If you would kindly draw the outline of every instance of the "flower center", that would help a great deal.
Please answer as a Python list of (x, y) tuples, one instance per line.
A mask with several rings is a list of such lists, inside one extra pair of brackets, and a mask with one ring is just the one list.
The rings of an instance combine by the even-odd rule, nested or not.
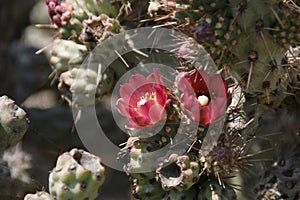
[(198, 98), (198, 102), (202, 105), (200, 106), (206, 106), (209, 102), (209, 98), (208, 97), (204, 95), (200, 95)]
[(157, 101), (156, 93), (155, 92), (151, 92), (151, 93), (146, 92), (145, 95), (140, 97), (140, 101), (137, 102), (137, 107), (139, 107), (143, 105), (148, 101), (150, 100)]

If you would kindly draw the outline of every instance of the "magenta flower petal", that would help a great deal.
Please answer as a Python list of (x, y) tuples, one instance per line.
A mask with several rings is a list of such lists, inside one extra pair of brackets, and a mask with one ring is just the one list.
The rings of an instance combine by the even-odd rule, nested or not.
[(157, 104), (154, 104), (149, 110), (149, 116), (152, 122), (156, 123), (160, 121), (161, 119), (166, 118), (165, 114), (164, 109), (161, 105)]
[(150, 127), (156, 125), (160, 121), (166, 119), (166, 115), (164, 110), (168, 104), (169, 100), (168, 96), (169, 92), (164, 83), (162, 78), (159, 75), (157, 69), (154, 69), (154, 73), (146, 77), (140, 74), (134, 75), (130, 78), (129, 82), (120, 86), (120, 99), (118, 99), (116, 105), (118, 109), (119, 113), (128, 118), (129, 123), (126, 126), (126, 128), (133, 129), (140, 129), (146, 127)]
[(228, 91), (228, 87), (226, 83), (223, 78), (219, 75), (214, 75), (210, 77), (208, 74), (203, 71), (193, 70), (188, 72), (179, 73), (176, 79), (175, 84), (182, 93), (181, 100), (181, 107), (183, 111), (191, 120), (198, 121), (201, 125), (206, 126), (214, 122), (220, 118), (225, 114), (227, 108), (230, 103), (231, 99), (231, 95)]
[(126, 116), (129, 116), (129, 107), (127, 106), (128, 104), (123, 100), (125, 99), (118, 99), (116, 105), (117, 108), (119, 112)]
[(220, 76), (222, 75), (217, 74), (213, 76), (212, 76), (210, 80), (210, 87), (212, 90), (212, 91), (216, 97), (222, 97), (226, 98), (228, 90), (228, 87), (226, 83), (222, 77)]

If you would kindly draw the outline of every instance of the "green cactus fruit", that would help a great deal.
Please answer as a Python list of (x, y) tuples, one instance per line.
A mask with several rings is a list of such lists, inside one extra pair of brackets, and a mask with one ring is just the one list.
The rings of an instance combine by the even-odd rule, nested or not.
[(54, 198), (48, 193), (44, 191), (40, 191), (42, 192), (38, 192), (34, 194), (27, 194), (24, 198), (24, 200), (54, 200)]
[[(142, 140), (137, 137), (130, 137), (127, 142), (127, 147), (125, 147), (119, 154), (123, 154), (123, 158), (127, 157), (128, 159), (124, 162), (125, 166), (124, 167), (125, 171), (129, 174), (137, 173), (141, 172), (141, 170), (151, 171), (155, 170), (156, 165), (155, 164), (152, 159), (148, 159), (146, 154), (150, 152), (150, 150), (154, 150), (158, 148), (157, 145), (152, 145)], [(158, 147), (164, 141), (156, 140), (158, 143)]]
[(78, 38), (84, 26), (82, 22), (88, 19), (91, 15), (98, 16), (104, 14), (108, 16), (113, 18), (117, 16), (119, 12), (120, 4), (116, 2), (117, 3), (111, 3), (111, 1), (109, 0), (95, 1), (97, 0), (66, 0), (65, 2), (71, 3), (74, 9), (72, 13), (72, 17), (71, 17), (67, 26), (60, 28), (59, 31), (61, 38), (68, 39), (72, 39), (78, 42), (79, 42), (79, 38)]
[(156, 171), (157, 177), (156, 177), (161, 183), (164, 190), (171, 190), (178, 191), (187, 190), (191, 188), (198, 181), (199, 177), (199, 173), (200, 167), (198, 162), (194, 160), (193, 160), (191, 156), (187, 155), (178, 156), (177, 154), (171, 154), (168, 160), (168, 164), (170, 164), (163, 167), (159, 167)]
[(9, 99), (6, 95), (0, 97), (0, 147), (0, 151), (2, 151), (12, 146), (14, 146), (22, 139), (28, 128), (28, 120), (26, 117), (26, 112), (15, 104), (13, 100)]
[(156, 181), (154, 172), (150, 172), (148, 173), (135, 173), (131, 174), (131, 189), (133, 197), (137, 199), (144, 199), (151, 200), (162, 199), (165, 195), (166, 193), (162, 188), (160, 183)]
[(120, 28), (121, 28), (118, 20), (111, 18), (105, 14), (102, 14), (98, 16), (93, 15), (88, 19), (83, 21), (82, 24), (83, 24), (83, 28), (79, 38), (83, 43), (95, 42), (98, 44), (100, 44), (108, 37), (113, 35), (113, 33), (119, 32)]
[(105, 178), (104, 175), (105, 170), (100, 162), (100, 158), (96, 156), (82, 150), (77, 149), (73, 149), (69, 152), (67, 152), (59, 156), (57, 161), (56, 166), (51, 172), (49, 176), (49, 190), (51, 195), (55, 198), (59, 200), (71, 199), (75, 200), (90, 199), (96, 199), (98, 195), (98, 191), (100, 187), (103, 183)]
[(98, 76), (96, 72), (91, 69), (74, 68), (61, 74), (58, 86), (58, 89), (68, 94), (69, 93), (75, 94), (77, 96), (73, 100), (76, 104), (81, 105), (89, 105), (94, 103), (95, 98), (85, 98), (88, 96), (95, 95), (96, 100), (102, 97), (112, 91), (114, 85), (115, 77), (113, 72), (109, 69), (105, 70), (102, 74)]
[(206, 177), (204, 176), (200, 178), (199, 183), (200, 183), (198, 197), (197, 199), (200, 200), (236, 200), (237, 198), (235, 191), (225, 182), (221, 183), (223, 184), (221, 185), (216, 177)]
[(70, 69), (70, 68), (79, 67), (82, 63), (88, 51), (86, 46), (82, 45), (80, 45), (72, 41), (59, 39), (55, 39), (52, 45), (51, 55), (49, 61), (52, 66), (53, 72), (58, 75)]
[(279, 199), (300, 199), (300, 172), (299, 163), (300, 165), (299, 153), (292, 156), (278, 156), (277, 161), (273, 163), (273, 165), (269, 168), (267, 168), (262, 172), (259, 183), (255, 186), (254, 192), (256, 196), (256, 199), (268, 199), (272, 198)]
[[(175, 140), (172, 139), (177, 132), (178, 128), (178, 124), (174, 123), (175, 124), (164, 126), (157, 134), (155, 129), (147, 131), (148, 137), (141, 138), (138, 136), (139, 132), (128, 132), (133, 137), (129, 137), (127, 142), (127, 146), (121, 150), (120, 154), (120, 158), (128, 158), (125, 162), (125, 171), (128, 173), (137, 173), (145, 170), (151, 171), (155, 171), (158, 166), (163, 160), (169, 158), (170, 152), (164, 151), (160, 153), (155, 152), (168, 145), (170, 146), (165, 148), (172, 148), (172, 144), (176, 144), (173, 150), (177, 148), (185, 150), (189, 147), (185, 143), (188, 139), (185, 131), (179, 131), (180, 138)], [(145, 136), (145, 131), (142, 135)], [(173, 119), (168, 122), (172, 122)], [(160, 128), (160, 126), (157, 127)]]

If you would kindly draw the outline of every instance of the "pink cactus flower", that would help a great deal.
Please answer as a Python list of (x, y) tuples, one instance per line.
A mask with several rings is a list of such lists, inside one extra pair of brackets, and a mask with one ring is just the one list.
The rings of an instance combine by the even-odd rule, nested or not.
[(127, 129), (140, 129), (154, 126), (159, 122), (166, 119), (167, 117), (165, 110), (166, 107), (170, 101), (168, 97), (169, 91), (165, 85), (163, 80), (158, 74), (158, 70), (154, 68), (154, 73), (145, 78), (143, 75), (138, 74), (134, 75), (130, 78), (129, 83), (121, 85), (120, 90), (120, 97), (117, 102), (117, 106), (118, 110), (123, 116), (127, 117), (129, 122), (126, 126)]
[(207, 126), (221, 118), (225, 113), (227, 108), (231, 102), (231, 94), (229, 93), (227, 84), (221, 76), (217, 74), (210, 77), (205, 71), (192, 70), (191, 72), (183, 72), (178, 74), (176, 78), (175, 84), (182, 93), (181, 100), (181, 108), (184, 112), (190, 119), (194, 121), (198, 121), (201, 126)]

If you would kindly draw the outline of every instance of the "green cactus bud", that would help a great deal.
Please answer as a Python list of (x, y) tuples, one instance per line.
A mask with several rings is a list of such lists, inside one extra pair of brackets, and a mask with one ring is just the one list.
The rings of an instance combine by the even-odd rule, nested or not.
[(69, 199), (79, 200), (87, 198), (90, 199), (95, 199), (98, 195), (98, 191), (100, 187), (104, 181), (104, 168), (100, 162), (100, 158), (82, 150), (73, 149), (69, 152), (67, 152), (58, 157), (57, 163), (55, 168), (51, 172), (49, 176), (49, 190), (51, 195), (60, 200)]
[(0, 151), (2, 151), (10, 147), (15, 145), (22, 139), (28, 128), (28, 120), (26, 117), (26, 112), (15, 104), (13, 100), (9, 99), (7, 96), (4, 96), (0, 97), (0, 139)]

